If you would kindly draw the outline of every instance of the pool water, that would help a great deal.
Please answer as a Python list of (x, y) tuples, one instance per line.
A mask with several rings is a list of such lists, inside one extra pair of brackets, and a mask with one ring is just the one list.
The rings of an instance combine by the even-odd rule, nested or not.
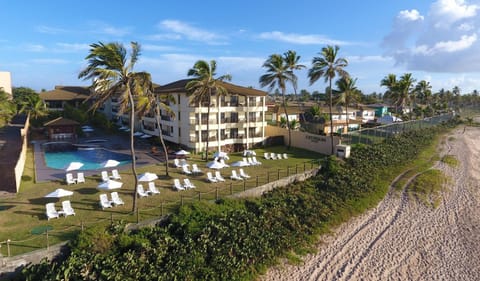
[(80, 162), (84, 164), (79, 170), (91, 170), (102, 169), (103, 167), (101, 163), (110, 159), (115, 160), (120, 162), (119, 166), (131, 163), (131, 157), (130, 155), (114, 152), (101, 148), (89, 148), (87, 149), (75, 149), (71, 150), (54, 152), (52, 151), (44, 151), (44, 154), (46, 165), (47, 166), (54, 169), (64, 169), (71, 162)]

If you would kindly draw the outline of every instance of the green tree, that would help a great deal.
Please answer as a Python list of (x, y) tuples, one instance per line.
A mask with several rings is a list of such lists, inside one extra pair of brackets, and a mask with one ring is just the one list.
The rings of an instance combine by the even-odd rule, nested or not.
[(412, 104), (414, 100), (415, 92), (413, 89), (416, 80), (413, 78), (411, 73), (405, 73), (405, 74), (401, 76), (399, 81), (398, 82), (398, 89), (396, 101), (397, 106), (405, 107), (407, 105), (409, 106), (409, 110), (410, 120), (413, 112)]
[(432, 94), (432, 90), (431, 92), (432, 87), (429, 82), (425, 80), (420, 80), (415, 87), (415, 91), (417, 95), (417, 96), (422, 102), (428, 106), (430, 106), (431, 102)]
[(32, 89), (25, 87), (15, 87), (12, 89), (13, 99), (17, 107), (17, 113), (26, 113), (30, 115), (30, 118), (36, 120), (39, 118), (44, 117), (48, 115), (48, 111), (44, 103), (40, 98), (38, 94)]
[(135, 103), (134, 96), (141, 96), (152, 89), (151, 75), (146, 72), (134, 72), (133, 69), (140, 55), (140, 45), (136, 42), (131, 42), (131, 50), (130, 57), (127, 62), (127, 50), (121, 43), (111, 43), (105, 44), (101, 42), (92, 44), (89, 53), (86, 57), (88, 64), (86, 68), (80, 72), (79, 77), (85, 80), (92, 79), (92, 86), (93, 92), (90, 98), (95, 99), (90, 110), (94, 111), (104, 103), (108, 99), (115, 96), (120, 95), (120, 105), (119, 112), (123, 113), (128, 111), (130, 116), (130, 147), (132, 163), (132, 172), (134, 179), (134, 188), (132, 212), (137, 210), (137, 197), (138, 181), (136, 167), (136, 161), (134, 145)]
[[(205, 160), (208, 161), (209, 143), (209, 125), (211, 102), (212, 95), (216, 95), (217, 99), (217, 106), (219, 109), (220, 101), (219, 97), (228, 93), (226, 89), (221, 83), (226, 80), (231, 81), (231, 75), (225, 75), (215, 78), (217, 65), (215, 60), (211, 60), (210, 63), (203, 60), (198, 60), (188, 72), (188, 76), (196, 77), (187, 83), (186, 87), (187, 93), (191, 98), (191, 103), (201, 105), (203, 102), (207, 102), (207, 132), (206, 147)], [(218, 134), (217, 137), (218, 148), (220, 151), (220, 137)], [(199, 135), (201, 141), (202, 135), (200, 130)], [(201, 115), (199, 119), (201, 123)]]
[(349, 77), (348, 73), (343, 69), (348, 65), (348, 61), (344, 58), (337, 58), (339, 46), (330, 46), (330, 45), (323, 48), (319, 54), (319, 57), (314, 57), (312, 61), (312, 66), (309, 70), (308, 76), (310, 80), (311, 85), (323, 76), (325, 82), (328, 82), (329, 94), (329, 113), (330, 125), (331, 147), (331, 154), (334, 154), (333, 122), (332, 113), (333, 100), (332, 97), (332, 80), (338, 75), (341, 77)]
[(260, 86), (263, 87), (269, 86), (269, 91), (271, 91), (275, 88), (279, 88), (281, 90), (282, 98), (282, 105), (284, 110), (286, 121), (286, 126), (289, 134), (288, 141), (287, 149), (289, 149), (291, 145), (291, 134), (288, 117), (285, 95), (286, 95), (286, 82), (289, 81), (296, 81), (296, 78), (293, 73), (288, 64), (285, 63), (284, 57), (278, 54), (273, 54), (263, 63), (262, 67), (266, 68), (266, 73), (261, 76), (259, 80)]
[(155, 115), (156, 123), (158, 130), (158, 136), (162, 146), (164, 152), (165, 158), (165, 170), (166, 176), (169, 176), (168, 167), (169, 160), (168, 157), (168, 152), (164, 141), (163, 136), (162, 128), (160, 120), (161, 113), (161, 109), (167, 112), (168, 115), (172, 117), (176, 115), (172, 110), (167, 104), (175, 101), (173, 96), (169, 94), (156, 94), (152, 91), (148, 91), (142, 96), (138, 97), (137, 102), (137, 114), (140, 118), (144, 116), (153, 110)]
[[(393, 101), (396, 99), (398, 91), (398, 82), (395, 74), (389, 74), (381, 80), (380, 85), (387, 88), (387, 90), (384, 95), (384, 99), (385, 98), (392, 101), (392, 103), (396, 103)], [(395, 107), (395, 110), (398, 115), (398, 109), (399, 108)]]
[(345, 109), (347, 113), (346, 120), (347, 132), (348, 130), (349, 124), (348, 107), (350, 103), (357, 102), (360, 98), (360, 93), (355, 84), (356, 84), (357, 79), (352, 79), (349, 77), (343, 77), (336, 81), (337, 91), (336, 103), (345, 105)]

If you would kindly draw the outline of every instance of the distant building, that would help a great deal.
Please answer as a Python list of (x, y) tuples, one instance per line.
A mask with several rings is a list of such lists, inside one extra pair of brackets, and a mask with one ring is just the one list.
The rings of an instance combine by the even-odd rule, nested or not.
[(12, 95), (12, 91), (11, 76), (10, 72), (6, 72), (0, 71), (0, 88), (2, 88), (4, 92), (8, 93), (8, 94)]
[(82, 103), (89, 97), (90, 91), (88, 87), (76, 86), (55, 86), (54, 90), (39, 93), (39, 96), (44, 102), (48, 110), (55, 111), (63, 111), (66, 104), (70, 104), (74, 107), (78, 107)]

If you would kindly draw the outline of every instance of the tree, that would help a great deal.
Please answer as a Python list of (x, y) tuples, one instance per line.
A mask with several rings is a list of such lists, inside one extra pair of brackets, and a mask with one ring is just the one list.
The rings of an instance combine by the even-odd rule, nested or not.
[(332, 80), (338, 75), (341, 77), (348, 77), (348, 73), (343, 69), (348, 65), (348, 61), (343, 58), (337, 58), (339, 47), (337, 46), (329, 46), (323, 47), (319, 57), (314, 57), (312, 61), (312, 66), (309, 70), (308, 76), (310, 80), (310, 85), (316, 82), (319, 78), (324, 77), (324, 81), (329, 83), (329, 111), (330, 125), (331, 147), (331, 154), (334, 154), (333, 122), (332, 113), (333, 100), (332, 97)]
[[(396, 99), (398, 90), (398, 82), (395, 74), (389, 74), (381, 80), (380, 85), (385, 87), (388, 89), (387, 90), (384, 95), (384, 98), (391, 100), (392, 100), (392, 103)], [(395, 110), (398, 115), (398, 109), (399, 108), (395, 107)]]
[(403, 108), (405, 105), (409, 105), (409, 111), (410, 119), (412, 119), (411, 116), (413, 112), (412, 103), (414, 100), (415, 91), (413, 91), (413, 86), (416, 80), (414, 79), (413, 78), (411, 73), (406, 73), (400, 77), (400, 79), (397, 84), (398, 86), (398, 91), (397, 93), (398, 95), (395, 103)]
[(17, 113), (26, 113), (30, 115), (30, 117), (36, 120), (41, 117), (47, 116), (48, 112), (43, 102), (40, 98), (38, 94), (32, 89), (25, 87), (15, 87), (12, 89), (13, 99), (17, 107)]
[[(285, 61), (284, 57), (278, 54), (273, 54), (263, 63), (262, 67), (266, 68), (266, 73), (261, 76), (259, 80), (260, 86), (263, 87), (269, 86), (269, 91), (271, 91), (275, 88), (279, 88), (281, 90), (282, 98), (282, 105), (284, 110), (286, 121), (286, 126), (289, 134), (288, 141), (287, 149), (289, 149), (291, 145), (291, 133), (287, 110), (285, 95), (286, 93), (286, 82), (289, 81), (296, 85), (296, 77), (288, 64)], [(292, 56), (292, 53), (287, 54)]]
[(148, 91), (145, 95), (138, 97), (137, 102), (137, 114), (139, 118), (144, 116), (153, 110), (154, 112), (156, 123), (158, 130), (158, 136), (164, 153), (165, 159), (165, 175), (169, 177), (168, 166), (169, 161), (167, 148), (164, 141), (163, 136), (162, 128), (160, 120), (161, 112), (162, 108), (165, 112), (172, 117), (176, 115), (172, 110), (166, 103), (175, 102), (174, 97), (169, 94), (161, 94), (163, 95), (156, 94), (152, 91)]
[(286, 51), (283, 56), (286, 65), (289, 70), (291, 71), (291, 80), (290, 81), (292, 85), (294, 92), (295, 97), (297, 97), (297, 82), (298, 78), (297, 77), (294, 73), (295, 70), (300, 70), (306, 68), (306, 66), (301, 64), (299, 64), (300, 56), (297, 55), (295, 51), (291, 50)]
[(337, 80), (336, 84), (337, 88), (337, 92), (336, 103), (345, 105), (345, 109), (347, 113), (346, 120), (347, 131), (348, 133), (349, 122), (348, 109), (348, 105), (359, 100), (360, 97), (359, 92), (355, 84), (358, 79), (352, 79), (349, 77), (342, 77), (341, 79)]
[(432, 87), (430, 84), (431, 83), (424, 80), (420, 80), (415, 87), (415, 91), (417, 95), (418, 98), (422, 101), (428, 106), (430, 106), (431, 103), (432, 93), (431, 91)]
[[(200, 105), (206, 101), (207, 103), (207, 132), (206, 147), (205, 160), (208, 161), (209, 139), (209, 125), (211, 98), (214, 93), (217, 98), (217, 106), (219, 109), (220, 96), (228, 94), (228, 92), (222, 84), (223, 80), (231, 81), (231, 75), (223, 75), (215, 79), (216, 73), (216, 61), (211, 59), (210, 63), (203, 60), (198, 60), (188, 72), (188, 76), (192, 76), (196, 78), (186, 84), (187, 95), (191, 96), (191, 103)], [(220, 151), (220, 136), (217, 137), (218, 148)], [(200, 131), (199, 136), (201, 140), (202, 135)], [(201, 121), (201, 115), (199, 119)]]
[(120, 95), (120, 106), (119, 113), (129, 112), (130, 120), (130, 147), (132, 163), (132, 172), (134, 179), (134, 188), (132, 212), (137, 210), (137, 199), (138, 179), (136, 169), (136, 161), (134, 145), (134, 141), (135, 101), (134, 97), (143, 95), (152, 89), (151, 75), (146, 72), (134, 72), (133, 69), (140, 55), (140, 45), (135, 42), (131, 42), (131, 51), (129, 60), (127, 62), (127, 51), (123, 45), (119, 43), (110, 43), (106, 44), (99, 42), (90, 45), (91, 49), (86, 57), (88, 64), (86, 68), (81, 71), (78, 77), (85, 80), (92, 79), (92, 87), (93, 92), (90, 98), (95, 99), (90, 110), (94, 111), (102, 105), (108, 99), (115, 96)]
[(0, 120), (4, 121), (0, 123), (0, 127), (4, 126), (3, 125), (2, 123), (8, 123), (15, 114), (16, 110), (16, 108), (15, 104), (11, 99), (10, 95), (6, 92), (0, 86)]

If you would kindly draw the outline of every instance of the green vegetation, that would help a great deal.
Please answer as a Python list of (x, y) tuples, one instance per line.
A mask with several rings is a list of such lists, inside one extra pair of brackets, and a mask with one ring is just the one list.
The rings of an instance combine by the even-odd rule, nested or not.
[(83, 232), (70, 244), (71, 253), (65, 260), (52, 263), (45, 262), (25, 269), (23, 278), (33, 280), (39, 276), (48, 279), (91, 280), (246, 280), (255, 278), (280, 257), (289, 257), (294, 260), (295, 255), (303, 253), (315, 241), (319, 234), (327, 232), (332, 225), (342, 222), (376, 204), (385, 194), (391, 181), (405, 165), (409, 165), (426, 148), (430, 147), (442, 129), (433, 129), (426, 131), (414, 131), (393, 137), (378, 145), (356, 147), (350, 158), (344, 161), (331, 157), (323, 161), (321, 174), (315, 178), (286, 188), (277, 189), (257, 199), (241, 200), (223, 199), (209, 202), (205, 201), (184, 204), (157, 226), (124, 233), (120, 227)]
[(426, 205), (434, 208), (438, 207), (438, 206), (441, 201), (441, 192), (445, 183), (448, 179), (440, 170), (430, 169), (421, 174), (414, 179), (408, 189), (409, 194), (413, 196), (422, 202)]
[(450, 166), (451, 167), (457, 167), (459, 163), (457, 159), (456, 159), (454, 155), (446, 155), (442, 157), (441, 161), (446, 164)]

